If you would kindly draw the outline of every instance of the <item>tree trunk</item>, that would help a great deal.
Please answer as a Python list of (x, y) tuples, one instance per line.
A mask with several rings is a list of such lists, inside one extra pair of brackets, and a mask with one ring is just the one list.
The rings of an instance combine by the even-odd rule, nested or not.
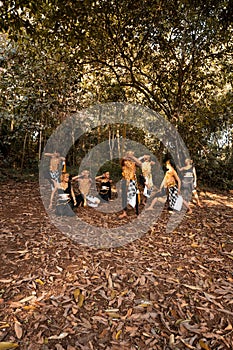
[(40, 128), (39, 135), (39, 144), (38, 157), (39, 161), (41, 159), (42, 145), (42, 128)]
[(113, 152), (115, 140), (115, 134), (114, 130), (115, 129), (111, 130), (111, 126), (109, 126), (109, 147), (110, 159), (112, 162), (113, 158)]
[(23, 146), (23, 149), (21, 161), (21, 167), (20, 169), (22, 174), (23, 168), (25, 155), (26, 145), (27, 135), (27, 131), (25, 134)]
[(117, 125), (117, 130), (116, 135), (117, 141), (118, 155), (119, 160), (121, 157), (121, 151), (120, 140), (120, 136), (119, 125)]
[(121, 153), (119, 157), (119, 161), (121, 164), (121, 159), (123, 155), (125, 152), (125, 143), (127, 131), (127, 128), (125, 122), (123, 125), (123, 129), (122, 136), (123, 136), (122, 145)]

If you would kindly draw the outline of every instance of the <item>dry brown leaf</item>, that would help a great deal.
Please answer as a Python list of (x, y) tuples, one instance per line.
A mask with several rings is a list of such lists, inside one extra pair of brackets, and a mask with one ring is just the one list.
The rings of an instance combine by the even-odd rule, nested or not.
[(46, 283), (44, 282), (40, 279), (37, 279), (34, 281), (40, 285), (44, 285)]
[(82, 322), (82, 324), (85, 328), (92, 329), (92, 325), (91, 324), (88, 320), (83, 317), (80, 316), (80, 318)]
[(199, 327), (196, 325), (191, 325), (188, 323), (184, 322), (183, 324), (185, 328), (191, 332), (198, 334), (202, 334), (207, 331), (207, 328), (205, 327)]
[(186, 349), (196, 350), (196, 348), (189, 344), (184, 340), (181, 338), (180, 337), (180, 341), (188, 348)]
[(23, 303), (31, 301), (32, 299), (36, 299), (35, 295), (31, 295), (31, 296), (26, 297), (20, 300), (19, 299), (19, 303)]
[(113, 288), (113, 284), (111, 276), (111, 275), (109, 272), (108, 279), (108, 288), (111, 289)]
[(65, 332), (60, 333), (62, 334), (56, 335), (54, 335), (47, 338), (50, 340), (54, 340), (63, 339), (69, 335), (69, 333)]
[(112, 308), (110, 309), (105, 309), (105, 312), (108, 313), (114, 313), (115, 311), (115, 313), (119, 311), (119, 308)]
[(227, 314), (233, 316), (233, 312), (229, 311), (229, 310), (217, 308), (219, 309), (216, 310)]
[(81, 292), (79, 288), (78, 288), (76, 289), (75, 289), (73, 293), (75, 301), (78, 302), (79, 299), (78, 299)]
[(72, 306), (72, 311), (73, 315), (76, 315), (78, 313), (79, 309), (77, 306)]
[(104, 329), (103, 330), (99, 336), (99, 338), (102, 338), (100, 339), (104, 338), (106, 338), (104, 337), (108, 334), (109, 330), (106, 328)]
[(229, 331), (233, 329), (232, 325), (229, 323), (228, 326), (223, 330), (225, 331)]
[(175, 340), (174, 334), (171, 334), (169, 338), (169, 346), (172, 348), (174, 346)]
[(130, 336), (133, 337), (137, 334), (138, 328), (137, 326), (126, 326), (125, 328), (126, 332), (130, 333)]
[(199, 340), (199, 344), (201, 347), (201, 349), (206, 350), (211, 350), (207, 343), (202, 340)]
[(182, 324), (182, 322), (179, 326), (179, 332), (182, 336), (183, 334), (183, 336), (188, 334), (188, 332), (187, 328), (185, 328)]
[(83, 305), (84, 299), (85, 301), (85, 296), (81, 293), (78, 298), (78, 302), (77, 305), (81, 308)]
[(11, 283), (13, 280), (14, 279), (0, 279), (0, 283)]
[(13, 302), (9, 301), (11, 302), (8, 302), (10, 307), (14, 309), (17, 308), (21, 308), (22, 307), (22, 303), (18, 302), (16, 302), (12, 301)]
[(185, 284), (181, 284), (187, 288), (191, 289), (192, 290), (197, 290), (202, 291), (202, 288), (201, 288), (197, 286), (189, 285)]
[(146, 282), (146, 278), (143, 274), (140, 278), (140, 285), (144, 286)]
[(6, 322), (0, 322), (0, 329), (8, 328), (11, 326)]
[(133, 311), (132, 307), (131, 309), (130, 307), (127, 311), (126, 315), (121, 318), (124, 319), (125, 319), (131, 316)]
[(122, 332), (122, 329), (120, 329), (116, 334), (115, 339), (118, 340)]
[(21, 339), (23, 332), (22, 327), (20, 323), (21, 322), (15, 321), (14, 325), (14, 329), (17, 337), (19, 339)]
[(152, 302), (146, 302), (142, 303), (136, 306), (138, 307), (142, 307), (143, 308), (148, 307), (152, 305)]
[(56, 344), (55, 346), (56, 350), (65, 350), (60, 344)]
[(118, 318), (116, 319), (121, 318), (121, 315), (119, 313), (111, 312), (106, 312), (109, 317), (112, 318)]
[(99, 316), (92, 316), (93, 321), (97, 321), (103, 324), (107, 325), (108, 323), (107, 319), (103, 317)]
[(5, 350), (17, 348), (19, 345), (17, 343), (7, 342), (0, 342), (0, 350)]

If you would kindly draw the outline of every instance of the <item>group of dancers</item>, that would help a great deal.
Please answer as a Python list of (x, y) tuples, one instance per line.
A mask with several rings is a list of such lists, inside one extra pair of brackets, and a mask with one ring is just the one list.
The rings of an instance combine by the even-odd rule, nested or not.
[(51, 186), (51, 192), (49, 209), (52, 209), (55, 196), (56, 198), (56, 204), (55, 213), (59, 216), (74, 216), (75, 214), (74, 209), (83, 206), (97, 207), (102, 202), (107, 202), (111, 200), (112, 194), (112, 181), (110, 178), (110, 173), (107, 171), (100, 176), (96, 176), (95, 180), (98, 184), (99, 189), (98, 196), (93, 196), (90, 192), (93, 182), (90, 176), (89, 170), (83, 170), (79, 175), (71, 177), (69, 173), (66, 170), (65, 158), (61, 156), (59, 152), (45, 153), (45, 156), (50, 157), (49, 171), (46, 175), (46, 177), (49, 181)]
[[(152, 196), (152, 200), (150, 204), (145, 210), (153, 210), (156, 202), (163, 201), (165, 196), (167, 199), (169, 211), (180, 210), (183, 204), (187, 209), (188, 213), (193, 213), (188, 202), (185, 198), (188, 198), (191, 193), (195, 195), (196, 202), (199, 207), (202, 207), (196, 188), (197, 182), (196, 170), (191, 159), (186, 159), (184, 167), (179, 168), (179, 172), (183, 173), (182, 182), (177, 172), (172, 164), (171, 160), (167, 160), (165, 164), (166, 170), (164, 177), (159, 189), (155, 188), (152, 177), (152, 170), (151, 166), (154, 164), (149, 155), (145, 155), (139, 158), (136, 158), (133, 151), (128, 151), (122, 159), (122, 203), (123, 211), (119, 218), (123, 219), (128, 217), (127, 208), (128, 203), (135, 208), (136, 215), (138, 215), (138, 207), (139, 203), (137, 194), (139, 191), (137, 183), (136, 168), (137, 166), (141, 168), (142, 174), (144, 181), (144, 186), (142, 204), (145, 204), (147, 198)], [(181, 194), (181, 186), (184, 194), (183, 198)], [(179, 209), (177, 205), (178, 199), (180, 204)]]
[[(165, 164), (166, 170), (164, 177), (159, 188), (156, 188), (153, 183), (152, 167), (155, 163), (151, 160), (150, 155), (145, 155), (139, 158), (136, 158), (133, 151), (127, 151), (121, 161), (122, 176), (121, 183), (122, 212), (119, 216), (120, 220), (128, 217), (128, 207), (134, 208), (137, 216), (139, 213), (139, 204), (146, 205), (148, 198), (152, 199), (146, 210), (153, 210), (158, 201), (163, 201), (167, 197), (168, 206), (169, 210), (181, 210), (182, 205), (186, 206), (188, 214), (193, 212), (187, 199), (191, 193), (194, 194), (197, 205), (202, 207), (196, 188), (197, 184), (197, 178), (195, 168), (191, 159), (186, 159), (183, 167), (177, 168), (183, 175), (181, 180), (171, 161), (167, 160)], [(112, 200), (112, 182), (108, 170), (101, 175), (95, 177), (95, 181), (98, 186), (98, 196), (93, 196), (89, 193), (93, 184), (89, 170), (83, 170), (80, 175), (71, 177), (66, 171), (65, 158), (61, 157), (59, 153), (45, 153), (45, 156), (50, 156), (49, 182), (50, 180), (52, 190), (50, 200), (49, 208), (52, 209), (55, 195), (56, 193), (56, 207), (55, 211), (57, 216), (76, 216), (74, 209), (83, 206), (97, 207), (101, 203), (107, 203)], [(137, 168), (141, 169), (141, 186), (138, 184), (137, 175)], [(178, 199), (180, 200), (179, 208), (177, 207)], [(78, 192), (76, 189), (76, 184), (78, 184)], [(181, 187), (183, 195), (181, 197)]]

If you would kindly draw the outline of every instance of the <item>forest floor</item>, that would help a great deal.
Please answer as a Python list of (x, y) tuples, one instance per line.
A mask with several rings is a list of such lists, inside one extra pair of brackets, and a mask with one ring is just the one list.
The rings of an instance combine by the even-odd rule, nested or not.
[[(0, 283), (0, 349), (12, 348), (17, 343), (20, 350), (129, 350), (146, 349), (151, 350), (174, 349), (178, 350), (195, 349), (213, 350), (233, 349), (233, 197), (231, 193), (208, 190), (200, 192), (203, 209), (191, 204), (193, 213), (185, 216), (173, 232), (166, 232), (166, 223), (170, 215), (164, 207), (158, 220), (144, 235), (125, 245), (109, 248), (93, 248), (76, 242), (62, 233), (51, 221), (41, 199), (38, 184), (31, 182), (23, 182), (9, 181), (1, 184)], [(103, 214), (92, 208), (80, 208), (83, 220), (96, 224), (109, 221), (109, 225), (120, 225), (116, 215)]]

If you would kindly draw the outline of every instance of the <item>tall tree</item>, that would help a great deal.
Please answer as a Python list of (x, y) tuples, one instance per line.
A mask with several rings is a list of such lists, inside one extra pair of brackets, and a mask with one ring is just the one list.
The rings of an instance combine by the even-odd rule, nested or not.
[[(224, 114), (221, 109), (214, 109), (220, 99), (229, 102), (231, 83), (232, 37), (232, 6), (229, 0), (188, 1), (184, 0), (162, 1), (158, 0), (146, 1), (118, 0), (95, 1), (91, 0), (77, 1), (60, 1), (24, 0), (17, 2), (11, 0), (1, 2), (0, 11), (4, 20), (1, 30), (7, 32), (9, 37), (17, 43), (17, 49), (22, 53), (27, 52), (28, 62), (33, 66), (39, 68), (34, 76), (35, 85), (31, 90), (32, 95), (38, 85), (44, 99), (53, 100), (48, 104), (57, 118), (56, 110), (61, 107), (61, 113), (67, 113), (78, 108), (87, 106), (95, 102), (118, 101), (129, 101), (141, 103), (159, 112), (176, 126), (189, 143), (189, 147), (195, 149), (193, 134), (200, 136), (204, 129), (206, 138), (210, 140), (213, 132), (213, 125), (219, 125), (220, 131), (226, 127), (222, 120)], [(28, 78), (23, 76), (27, 69), (21, 67), (21, 80), (25, 82), (28, 90)], [(39, 109), (43, 98), (37, 99)], [(27, 90), (23, 95), (29, 95)], [(201, 144), (205, 147), (203, 138)], [(47, 115), (43, 110), (43, 116)]]

